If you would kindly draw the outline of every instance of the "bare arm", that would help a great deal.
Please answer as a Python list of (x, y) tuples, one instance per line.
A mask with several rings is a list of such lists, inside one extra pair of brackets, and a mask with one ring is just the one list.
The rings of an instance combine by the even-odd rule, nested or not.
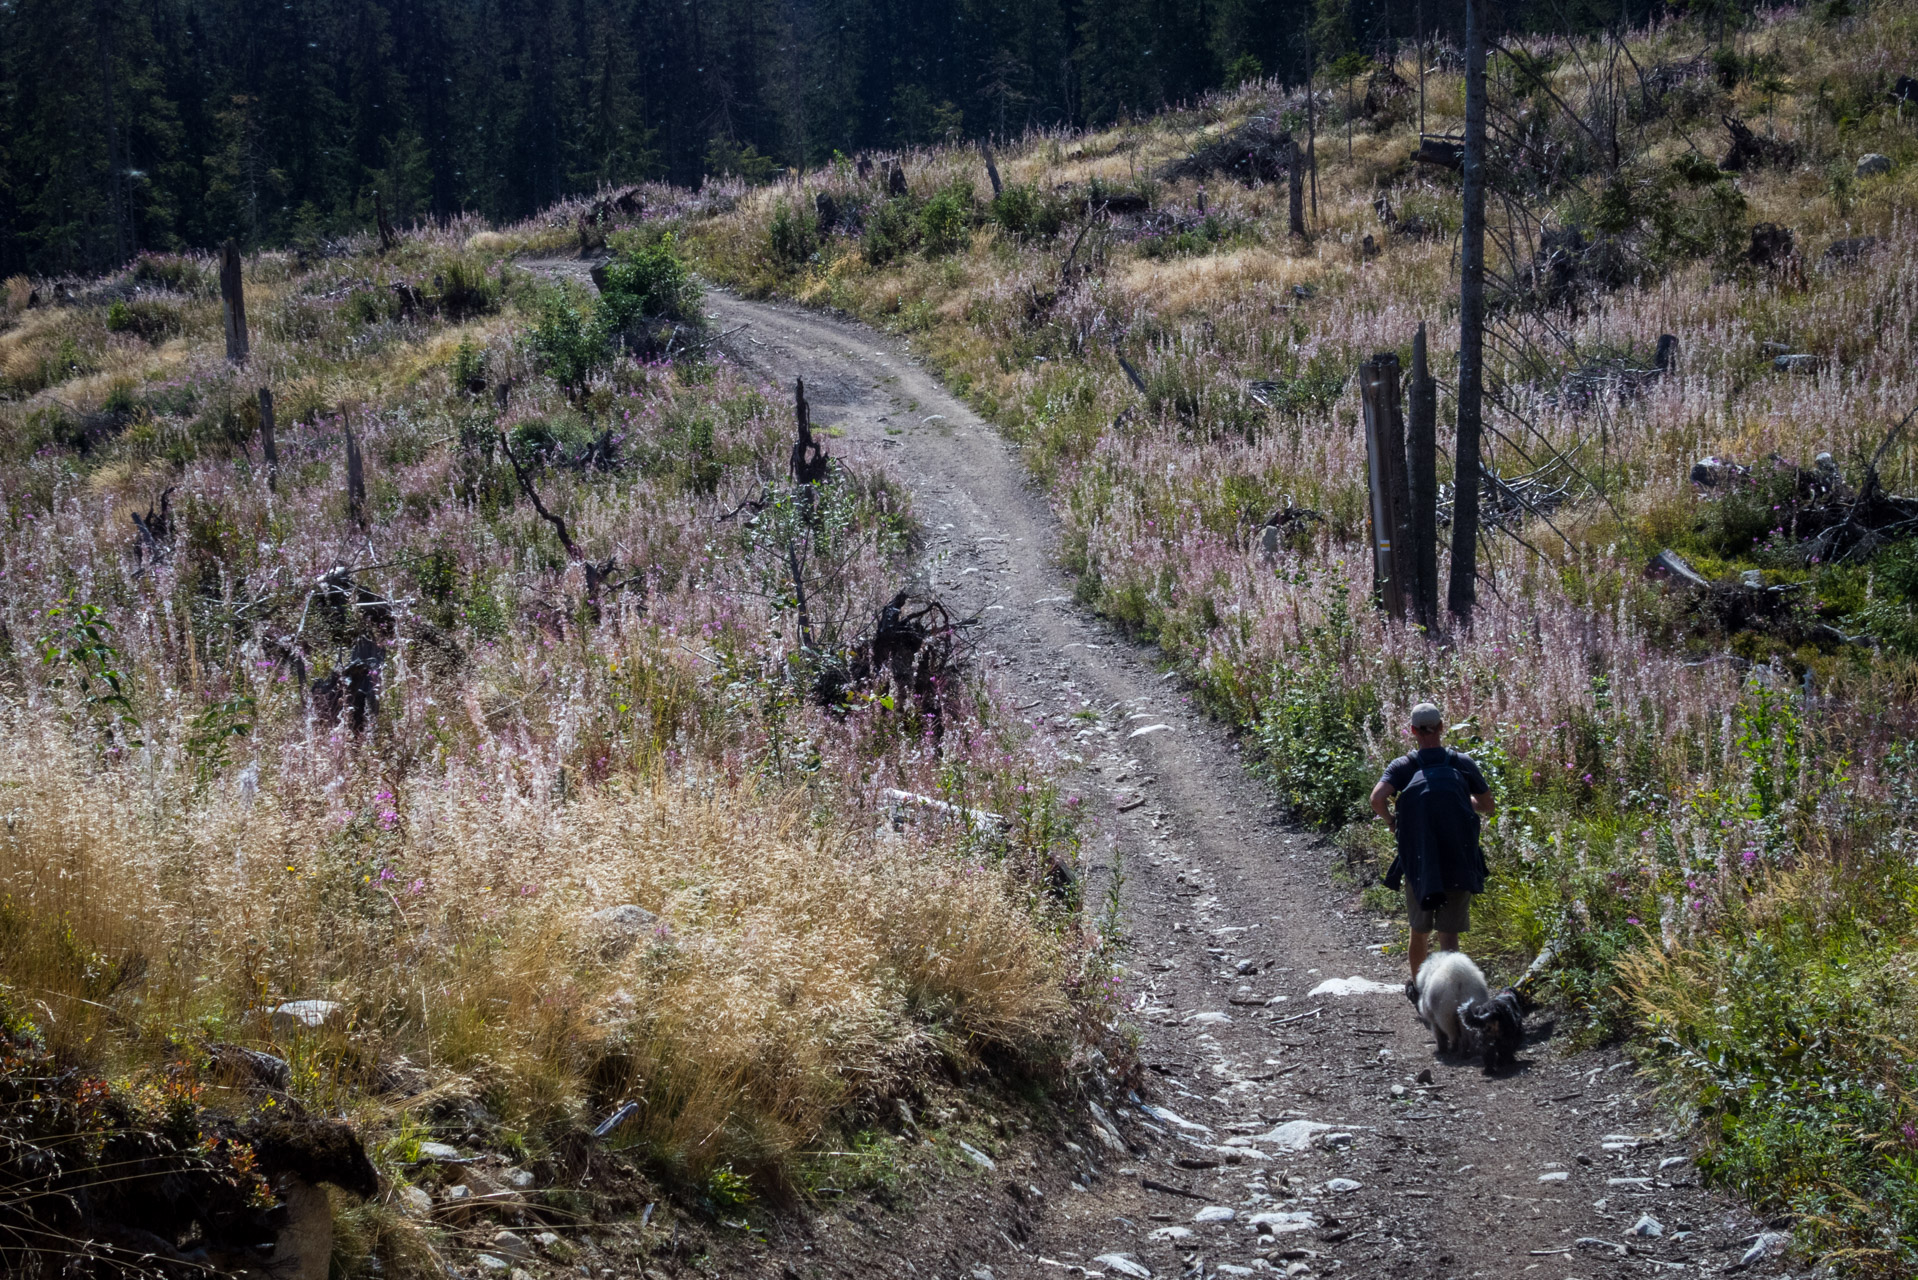
[(1488, 791), (1471, 796), (1471, 803), (1476, 812), (1487, 817), (1492, 816), (1496, 813), (1497, 807), (1490, 792)]
[(1396, 821), (1390, 807), (1390, 801), (1396, 794), (1396, 790), (1382, 779), (1374, 787), (1370, 796), (1370, 805), (1374, 813), (1388, 825), (1392, 830), (1396, 831)]

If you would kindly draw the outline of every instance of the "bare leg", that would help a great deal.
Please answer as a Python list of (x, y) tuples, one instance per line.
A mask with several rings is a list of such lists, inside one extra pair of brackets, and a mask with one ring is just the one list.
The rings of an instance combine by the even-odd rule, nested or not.
[[(1408, 952), (1411, 974), (1414, 979), (1427, 956), (1429, 949), (1430, 932), (1414, 932), (1410, 934)], [(1443, 947), (1445, 938), (1451, 937), (1451, 949), (1457, 949), (1457, 936), (1441, 934), (1440, 939)]]
[(1436, 936), (1438, 948), (1443, 951), (1459, 951), (1459, 937), (1458, 933), (1438, 932)]

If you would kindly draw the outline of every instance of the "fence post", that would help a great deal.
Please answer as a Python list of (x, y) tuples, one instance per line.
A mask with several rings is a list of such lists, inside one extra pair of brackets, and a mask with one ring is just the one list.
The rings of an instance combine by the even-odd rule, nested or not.
[(1436, 421), (1436, 381), (1429, 372), (1426, 329), (1422, 322), (1414, 339), (1412, 368), (1409, 382), (1405, 457), (1409, 503), (1408, 528), (1408, 558), (1417, 621), (1432, 632), (1438, 624)]
[(1406, 518), (1410, 505), (1407, 489), (1404, 430), (1399, 397), (1399, 362), (1395, 353), (1382, 353), (1360, 366), (1360, 385), (1367, 444), (1375, 587), (1385, 608), (1395, 619), (1405, 617), (1410, 558), (1406, 542)]
[(261, 386), (258, 390), (258, 400), (260, 415), (262, 443), (269, 491), (276, 493), (279, 467), (276, 441), (273, 398), (269, 387)]
[(227, 360), (240, 365), (248, 359), (249, 341), (244, 304), (241, 254), (236, 242), (229, 238), (222, 247), (221, 286), (222, 310)]

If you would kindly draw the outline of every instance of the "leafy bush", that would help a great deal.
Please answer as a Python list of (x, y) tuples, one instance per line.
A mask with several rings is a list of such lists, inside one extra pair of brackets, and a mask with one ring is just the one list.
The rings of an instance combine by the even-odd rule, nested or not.
[(962, 179), (954, 182), (943, 188), (928, 201), (920, 212), (920, 223), (923, 248), (927, 257), (937, 257), (963, 249), (968, 242), (973, 223), (973, 192), (970, 182)]
[(783, 199), (776, 202), (770, 223), (768, 236), (771, 255), (776, 262), (788, 267), (797, 267), (809, 261), (817, 251), (818, 241), (816, 222), (813, 216), (802, 209), (795, 209)]
[(609, 352), (605, 334), (596, 322), (591, 305), (574, 283), (562, 282), (543, 291), (529, 340), (530, 347), (542, 370), (571, 393), (580, 390), (592, 374), (608, 364)]
[(1058, 234), (1066, 219), (1066, 210), (1063, 203), (1043, 193), (1034, 184), (1008, 184), (991, 202), (987, 215), (991, 221), (1015, 236), (1049, 238)]
[(125, 301), (117, 300), (109, 305), (105, 326), (112, 332), (130, 332), (150, 342), (158, 342), (181, 331), (184, 322), (177, 305), (164, 300), (151, 298), (136, 298)]
[(699, 323), (700, 290), (677, 251), (674, 237), (669, 233), (647, 242), (625, 242), (596, 276), (601, 294), (601, 309), (609, 332), (624, 329), (637, 320), (664, 319), (685, 323)]
[(873, 266), (883, 265), (908, 252), (919, 242), (921, 226), (908, 196), (882, 201), (872, 211), (867, 220), (862, 238), (862, 252), (867, 262)]
[(128, 279), (136, 285), (169, 290), (196, 296), (217, 296), (219, 292), (218, 272), (209, 261), (183, 255), (147, 253), (137, 258), (128, 272)]

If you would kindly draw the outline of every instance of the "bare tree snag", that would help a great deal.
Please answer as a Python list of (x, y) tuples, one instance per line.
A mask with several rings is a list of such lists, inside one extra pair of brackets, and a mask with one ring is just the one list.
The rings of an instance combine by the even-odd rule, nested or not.
[(227, 359), (234, 364), (245, 364), (249, 353), (249, 342), (244, 303), (241, 254), (235, 241), (229, 238), (222, 247), (221, 286), (223, 322)]
[[(563, 519), (546, 508), (526, 472), (513, 452), (505, 432), (501, 430), (497, 433), (501, 448), (515, 473), (519, 486), (532, 503), (538, 516), (553, 527), (569, 559), (584, 560), (584, 556), (574, 542)], [(589, 587), (597, 587), (596, 583), (589, 580)]]
[(981, 149), (987, 173), (993, 189), (994, 197), (999, 197), (1003, 192), (1003, 184), (989, 144), (982, 141)]
[(1288, 205), (1289, 235), (1303, 239), (1307, 235), (1304, 210), (1305, 161), (1303, 151), (1295, 139), (1289, 143), (1287, 156), (1288, 172)]
[(830, 460), (824, 449), (813, 436), (810, 425), (809, 407), (805, 397), (803, 379), (796, 381), (795, 404), (797, 431), (790, 457), (791, 472), (796, 483), (807, 485), (823, 482), (830, 473)]
[(278, 464), (275, 429), (273, 396), (269, 388), (262, 385), (258, 391), (262, 444), (266, 467), (267, 482), (270, 492), (277, 492)]
[(1459, 377), (1458, 381), (1451, 572), (1447, 598), (1451, 614), (1468, 623), (1476, 603), (1483, 382), (1485, 216), (1486, 63), (1482, 0), (1466, 0), (1466, 111), (1463, 168), (1463, 208)]
[(1410, 543), (1409, 552), (1417, 621), (1431, 632), (1438, 626), (1436, 423), (1437, 382), (1429, 372), (1426, 330), (1422, 322), (1414, 339), (1405, 446), (1408, 497), (1410, 502), (1408, 525)]
[(394, 230), (387, 219), (381, 193), (376, 190), (374, 194), (376, 218), (376, 223), (381, 243), (382, 252), (389, 251), (395, 247), (397, 240)]
[(1360, 367), (1360, 386), (1368, 455), (1368, 474), (1374, 558), (1374, 587), (1387, 611), (1395, 618), (1404, 618), (1409, 594), (1406, 589), (1411, 561), (1405, 530), (1410, 503), (1407, 496), (1403, 424), (1399, 399), (1399, 362), (1395, 353), (1378, 354)]
[(346, 438), (347, 486), (349, 517), (354, 524), (365, 527), (365, 484), (363, 460), (358, 440), (352, 429), (350, 420), (343, 411), (342, 417)]

